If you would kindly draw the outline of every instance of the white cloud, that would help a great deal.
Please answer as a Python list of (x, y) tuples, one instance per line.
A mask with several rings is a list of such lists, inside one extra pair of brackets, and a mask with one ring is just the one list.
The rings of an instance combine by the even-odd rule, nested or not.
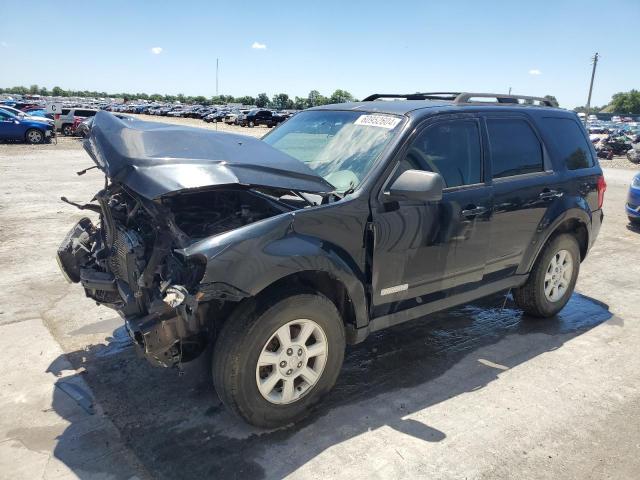
[(0, 46), (4, 48), (7, 48), (9, 46), (7, 42), (5, 41), (0, 41)]
[(163, 49), (162, 47), (154, 47), (150, 49), (151, 53), (155, 54), (156, 55), (162, 53)]
[(527, 72), (531, 75), (540, 75), (543, 73), (538, 69), (532, 69)]
[(258, 42), (254, 42), (251, 47), (253, 49), (266, 49), (267, 47), (266, 45)]

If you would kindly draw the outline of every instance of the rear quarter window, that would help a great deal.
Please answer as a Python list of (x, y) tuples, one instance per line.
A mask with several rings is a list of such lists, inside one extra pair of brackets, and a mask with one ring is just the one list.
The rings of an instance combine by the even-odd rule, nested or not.
[(568, 118), (559, 118), (545, 117), (541, 123), (541, 127), (546, 138), (548, 138), (560, 160), (565, 163), (568, 170), (574, 170), (593, 167), (594, 161), (587, 140), (581, 128), (575, 120)]

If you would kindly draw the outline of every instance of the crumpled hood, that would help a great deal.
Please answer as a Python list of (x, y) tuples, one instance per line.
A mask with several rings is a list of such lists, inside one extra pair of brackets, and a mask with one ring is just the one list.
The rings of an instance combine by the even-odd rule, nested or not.
[(102, 171), (114, 181), (120, 182), (148, 199), (155, 199), (164, 195), (190, 189), (198, 189), (223, 185), (261, 186), (314, 193), (326, 193), (336, 190), (333, 186), (300, 161), (274, 148), (258, 139), (247, 136), (213, 131), (204, 129), (141, 121), (123, 121), (108, 112), (98, 112), (94, 118), (90, 136), (84, 141), (84, 148)]

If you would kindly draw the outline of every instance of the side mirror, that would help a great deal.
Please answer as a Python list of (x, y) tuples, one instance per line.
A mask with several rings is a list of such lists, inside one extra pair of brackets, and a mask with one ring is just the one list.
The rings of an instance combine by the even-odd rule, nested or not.
[(390, 196), (413, 200), (417, 200), (425, 202), (433, 202), (442, 200), (442, 194), (444, 186), (443, 178), (438, 173), (419, 170), (406, 170), (393, 182), (389, 189)]

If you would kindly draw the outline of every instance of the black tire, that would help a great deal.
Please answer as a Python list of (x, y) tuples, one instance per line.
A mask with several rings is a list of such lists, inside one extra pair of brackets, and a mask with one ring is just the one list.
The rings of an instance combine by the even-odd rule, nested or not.
[(25, 132), (25, 142), (29, 144), (40, 144), (44, 142), (45, 136), (43, 132), (37, 129), (30, 129)]
[[(227, 408), (252, 425), (264, 428), (274, 428), (284, 426), (298, 421), (310, 413), (312, 407), (334, 386), (344, 359), (345, 337), (342, 319), (334, 304), (324, 296), (313, 294), (299, 294), (284, 298), (260, 312), (250, 305), (246, 304), (238, 309), (225, 323), (215, 344), (212, 362), (213, 382), (218, 395)], [(318, 380), (302, 397), (288, 404), (273, 404), (264, 397), (258, 388), (256, 377), (256, 370), (258, 359), (265, 345), (279, 328), (289, 322), (298, 319), (309, 319), (319, 325), (324, 332), (327, 340), (327, 353), (326, 362)]]
[(640, 218), (636, 217), (628, 216), (629, 222), (633, 225), (637, 227), (640, 227)]
[[(513, 294), (516, 305), (529, 315), (542, 318), (548, 318), (557, 314), (568, 302), (574, 290), (580, 268), (580, 249), (576, 238), (570, 234), (560, 234), (550, 239), (545, 246), (535, 262), (527, 281), (523, 286), (513, 290)], [(572, 275), (567, 289), (560, 299), (554, 302), (550, 301), (545, 294), (545, 275), (552, 259), (561, 249), (569, 252), (573, 265)]]
[(63, 135), (67, 136), (71, 136), (73, 133), (71, 124), (64, 124), (61, 129)]
[(248, 124), (249, 127), (252, 128), (256, 125), (255, 124), (254, 121), (249, 121)]

